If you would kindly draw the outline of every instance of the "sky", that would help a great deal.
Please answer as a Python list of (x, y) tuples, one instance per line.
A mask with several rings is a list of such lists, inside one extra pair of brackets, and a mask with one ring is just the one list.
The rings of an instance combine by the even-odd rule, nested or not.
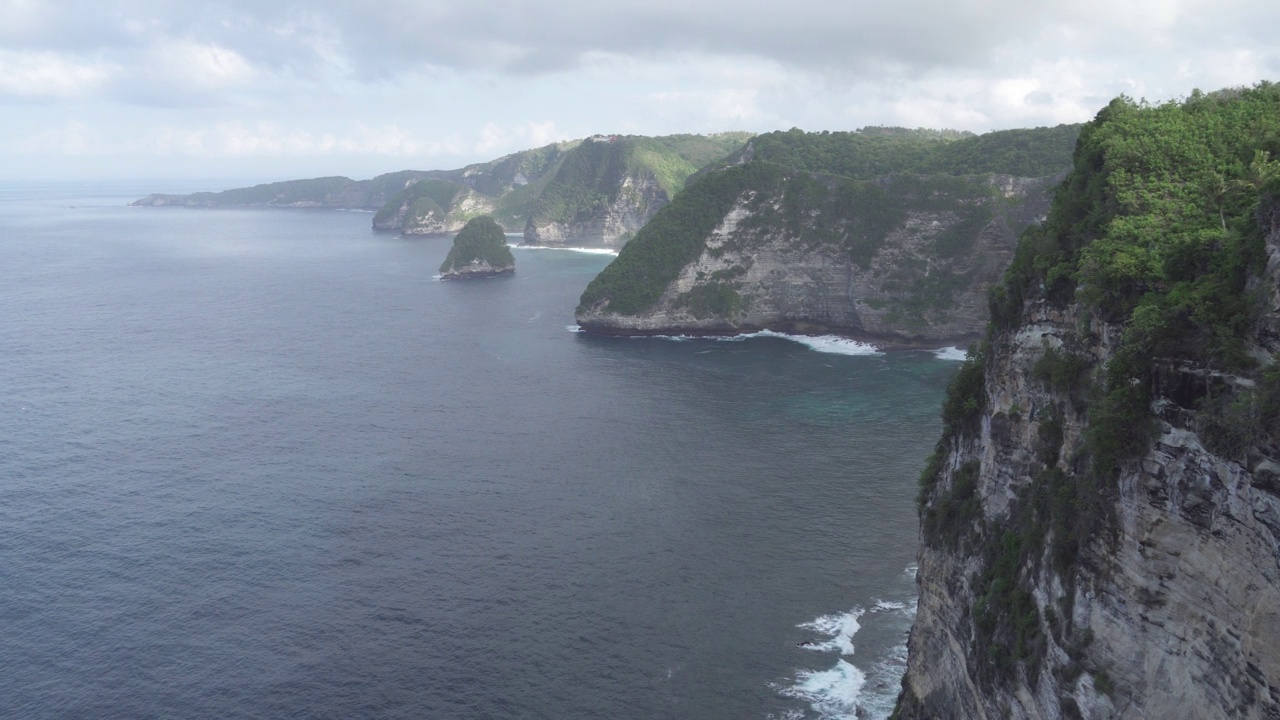
[(359, 179), (399, 169), (454, 168), (543, 144), (601, 133), (650, 135), (786, 129), (851, 130), (871, 125), (989, 130), (1086, 121), (1118, 94), (1160, 103), (1202, 90), (1280, 80), (1280, 3), (1275, 0), (899, 0), (895, 2), (778, 0), (540, 0), (409, 0), (289, 2), (285, 0), (0, 0), (0, 179), (246, 178), (272, 180), (340, 174)]

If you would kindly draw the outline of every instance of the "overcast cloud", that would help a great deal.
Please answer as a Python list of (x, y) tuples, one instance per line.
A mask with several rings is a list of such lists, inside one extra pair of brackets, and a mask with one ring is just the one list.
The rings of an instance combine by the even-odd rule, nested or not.
[(872, 125), (951, 127), (974, 131), (1084, 121), (1118, 93), (1158, 101), (1225, 86), (1280, 79), (1280, 4), (1270, 0), (1085, 0), (1067, 4), (1001, 0), (909, 0), (896, 3), (714, 0), (582, 2), (474, 2), (385, 0), (372, 6), (329, 0), (294, 4), (241, 0), (192, 4), (157, 0), (0, 0), (0, 156), (10, 177), (227, 177), (284, 178), (322, 174), (370, 175), (403, 168), (454, 167), (551, 141), (609, 132), (653, 134), (801, 128), (840, 130)]

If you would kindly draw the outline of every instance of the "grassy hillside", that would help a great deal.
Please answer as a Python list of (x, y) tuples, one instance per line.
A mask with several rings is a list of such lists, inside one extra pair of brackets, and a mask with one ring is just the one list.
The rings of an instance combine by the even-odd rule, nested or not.
[(452, 204), (454, 199), (463, 188), (456, 182), (434, 178), (428, 178), (416, 182), (392, 196), (388, 201), (375, 215), (374, 222), (378, 224), (390, 219), (402, 207), (407, 206), (406, 219), (421, 218), (431, 214), (443, 217)]
[(524, 187), (554, 172), (565, 155), (578, 145), (578, 141), (548, 145), (511, 154), (490, 162), (471, 165), (458, 172), (458, 177), (448, 178), (468, 185), (478, 192), (490, 196), (498, 196), (514, 188)]
[(696, 167), (700, 168), (724, 158), (740, 148), (753, 137), (753, 133), (739, 131), (718, 133), (706, 135), (682, 134), (653, 137), (653, 142), (674, 153)]
[(533, 204), (532, 217), (536, 223), (558, 222), (567, 223), (585, 221), (619, 198), (625, 178), (654, 178), (667, 200), (674, 197), (684, 186), (686, 180), (705, 164), (724, 157), (740, 147), (751, 135), (747, 133), (723, 133), (709, 136), (677, 135), (660, 137), (620, 136), (587, 140), (571, 151)]

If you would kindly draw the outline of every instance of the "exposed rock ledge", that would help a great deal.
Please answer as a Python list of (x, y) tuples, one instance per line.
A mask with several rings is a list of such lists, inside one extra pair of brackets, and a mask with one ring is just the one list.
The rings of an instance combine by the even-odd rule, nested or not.
[(476, 259), (465, 265), (454, 268), (441, 274), (441, 280), (484, 278), (515, 274), (515, 265), (493, 265), (483, 260)]

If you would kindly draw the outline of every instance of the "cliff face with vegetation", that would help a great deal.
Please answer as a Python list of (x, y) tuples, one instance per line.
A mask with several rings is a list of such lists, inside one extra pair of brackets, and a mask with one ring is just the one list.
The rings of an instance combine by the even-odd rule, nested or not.
[(506, 243), (504, 231), (491, 216), (481, 216), (472, 219), (456, 234), (450, 250), (440, 269), (442, 279), (482, 278), (510, 274), (515, 271), (514, 257)]
[(1026, 232), (1004, 281), (992, 294), (989, 334), (949, 387), (943, 414), (945, 433), (921, 478), (920, 601), (897, 718), (1280, 718), (1280, 364), (1280, 135), (1280, 87), (1263, 85), (1247, 91), (1227, 91), (1151, 108), (1117, 99), (1083, 130), (1073, 169), (1057, 194), (1047, 222)]
[(1064, 126), (975, 136), (961, 133), (874, 128), (852, 133), (774, 133), (755, 138), (723, 167), (704, 173), (667, 208), (656, 216), (584, 292), (576, 315), (584, 330), (613, 334), (732, 333), (763, 329), (850, 334), (886, 342), (935, 344), (977, 337), (986, 320), (986, 287), (999, 278), (1011, 260), (1018, 232), (1047, 212), (1052, 175), (1066, 168), (1078, 128)]
[(586, 140), (571, 153), (533, 203), (524, 231), (524, 244), (549, 246), (621, 247), (659, 210), (670, 202), (684, 186), (686, 180), (704, 165), (719, 160), (739, 148), (751, 135), (744, 133), (723, 133), (709, 136), (681, 135), (651, 138), (630, 136), (597, 136)]
[(470, 220), (481, 215), (490, 215), (508, 232), (519, 232), (526, 224), (531, 206), (565, 160), (580, 143), (573, 141), (555, 144), (511, 154), (490, 162), (471, 165), (459, 170), (434, 172), (429, 176), (409, 183), (380, 207), (373, 220), (374, 230), (414, 234), (439, 234), (457, 232)]
[(322, 208), (374, 210), (373, 229), (413, 235), (454, 233), (480, 214), (492, 216), (507, 232), (523, 232), (525, 245), (619, 247), (677, 194), (695, 171), (736, 151), (752, 136), (748, 133), (732, 132), (710, 135), (676, 135), (656, 137), (612, 136), (553, 144), (453, 170), (402, 171), (359, 182), (342, 177), (287, 181), (231, 190), (180, 195), (153, 194), (130, 204), (137, 206)]

